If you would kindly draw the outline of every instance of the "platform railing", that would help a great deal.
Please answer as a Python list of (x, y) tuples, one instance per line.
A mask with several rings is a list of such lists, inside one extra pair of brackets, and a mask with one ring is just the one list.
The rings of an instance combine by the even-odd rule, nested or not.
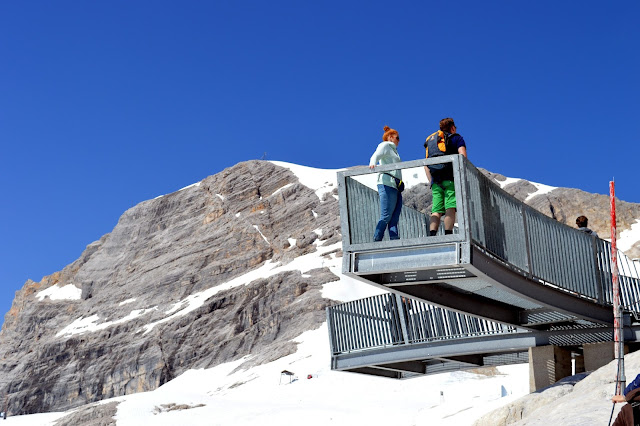
[(388, 293), (341, 304), (327, 308), (327, 314), (332, 354), (341, 354), (383, 347), (414, 344), (426, 342), (460, 339), (518, 332), (516, 327), (478, 318), (441, 308), (423, 302)]
[[(471, 243), (499, 261), (507, 264), (521, 274), (544, 285), (549, 285), (577, 296), (590, 299), (599, 304), (611, 304), (612, 298), (610, 244), (550, 218), (510, 195), (461, 155), (452, 155), (443, 157), (378, 166), (373, 173), (366, 167), (338, 172), (343, 244), (345, 260), (344, 272), (347, 272), (349, 253), (398, 249), (410, 247), (424, 247), (447, 243)], [(439, 163), (452, 163), (457, 202), (458, 234), (428, 237), (428, 213), (419, 201), (411, 200), (411, 187), (403, 195), (405, 203), (399, 225), (400, 240), (373, 242), (373, 234), (379, 215), (379, 203), (375, 188), (376, 173), (402, 169), (404, 180), (410, 184), (412, 179), (426, 181), (424, 166)], [(640, 313), (640, 282), (635, 264), (620, 251), (618, 257), (623, 306)], [(422, 183), (423, 193), (431, 194), (427, 184)], [(412, 201), (412, 207), (406, 204)]]
[[(429, 212), (425, 211), (426, 205), (419, 200), (411, 199), (411, 195), (415, 186), (421, 186), (424, 190), (428, 188), (424, 166), (428, 164), (451, 163), (453, 168), (460, 168), (458, 155), (434, 159), (418, 160), (381, 166), (377, 166), (373, 172), (367, 167), (349, 169), (338, 173), (338, 177), (340, 200), (340, 211), (343, 233), (343, 249), (354, 251), (378, 248), (385, 248), (404, 247), (423, 244), (429, 238)], [(403, 178), (408, 189), (403, 192), (403, 208), (401, 213), (399, 229), (400, 240), (389, 241), (387, 234), (382, 242), (373, 243), (373, 234), (380, 215), (379, 199), (376, 186), (376, 179), (379, 174), (398, 169), (402, 170)], [(439, 235), (436, 239), (447, 241), (461, 241), (465, 237), (456, 235)], [(410, 206), (411, 202), (419, 204), (414, 207)], [(456, 187), (460, 192), (464, 189)]]

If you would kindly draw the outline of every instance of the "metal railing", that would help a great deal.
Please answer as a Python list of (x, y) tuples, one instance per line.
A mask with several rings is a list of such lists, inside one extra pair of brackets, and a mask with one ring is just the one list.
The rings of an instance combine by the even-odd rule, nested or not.
[[(454, 167), (459, 167), (457, 156), (447, 156), (436, 159), (419, 160), (380, 166), (373, 172), (367, 167), (352, 169), (338, 173), (340, 200), (340, 214), (343, 232), (343, 248), (368, 248), (373, 241), (373, 236), (375, 228), (380, 216), (379, 198), (376, 188), (376, 178), (378, 174), (399, 169), (403, 170), (403, 179), (407, 188), (403, 193), (403, 206), (398, 227), (400, 240), (388, 241), (386, 234), (383, 243), (385, 247), (404, 246), (412, 242), (417, 244), (429, 237), (429, 217), (431, 213), (419, 208), (413, 208), (411, 204), (426, 208), (425, 200), (417, 199), (417, 187), (427, 188), (424, 165), (448, 162)], [(460, 238), (448, 236), (450, 240)], [(442, 225), (439, 234), (443, 234)]]
[(516, 327), (493, 322), (437, 307), (430, 304), (388, 293), (337, 305), (327, 308), (327, 317), (330, 333), (331, 350), (333, 355), (389, 346), (446, 340), (518, 332)]
[[(611, 257), (611, 245), (608, 241), (602, 240), (561, 223), (541, 213), (507, 193), (465, 160), (464, 165), (469, 206), (468, 210), (472, 241), (498, 258), (522, 270), (528, 276), (576, 294), (593, 299), (602, 304), (612, 304)], [(640, 282), (636, 264), (618, 250), (618, 268), (620, 272), (621, 290), (625, 306), (639, 308)]]
[[(477, 247), (531, 279), (604, 305), (612, 303), (611, 265), (610, 244), (557, 221), (537, 211), (509, 194), (459, 154), (432, 159), (420, 160), (381, 166), (373, 173), (367, 168), (349, 170), (338, 174), (339, 181), (341, 217), (343, 232), (343, 249), (346, 254), (371, 250), (427, 246), (444, 242), (471, 242)], [(428, 238), (428, 212), (421, 212), (404, 204), (399, 226), (401, 240), (373, 243), (373, 234), (379, 215), (379, 203), (377, 195), (371, 184), (374, 173), (402, 169), (404, 174), (419, 174), (426, 164), (452, 163), (457, 201), (457, 217), (459, 234)], [(618, 257), (623, 305), (628, 309), (640, 313), (640, 280), (635, 264), (620, 251)], [(404, 200), (411, 199), (411, 185), (403, 194)], [(423, 192), (429, 193), (427, 185), (423, 185)]]
[[(354, 202), (348, 204), (348, 215), (354, 243), (362, 243), (372, 241), (374, 231), (380, 217), (380, 206), (379, 197), (377, 191), (360, 183), (355, 179), (351, 178), (347, 180), (347, 191), (351, 194)], [(424, 214), (407, 206), (403, 206), (399, 221), (403, 225), (399, 227), (399, 235), (401, 239), (426, 237), (429, 235), (428, 228), (428, 217)], [(388, 240), (388, 235), (385, 233), (384, 240)]]

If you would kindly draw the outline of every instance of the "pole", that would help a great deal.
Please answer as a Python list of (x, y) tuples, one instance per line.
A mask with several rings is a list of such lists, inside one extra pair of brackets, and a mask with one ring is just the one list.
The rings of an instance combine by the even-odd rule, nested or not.
[(613, 298), (614, 330), (614, 356), (617, 360), (616, 391), (616, 395), (622, 395), (626, 382), (624, 367), (624, 342), (622, 336), (623, 326), (618, 273), (617, 256), (616, 223), (615, 198), (615, 182), (611, 180), (609, 184), (610, 194), (611, 228), (611, 270), (612, 276)]

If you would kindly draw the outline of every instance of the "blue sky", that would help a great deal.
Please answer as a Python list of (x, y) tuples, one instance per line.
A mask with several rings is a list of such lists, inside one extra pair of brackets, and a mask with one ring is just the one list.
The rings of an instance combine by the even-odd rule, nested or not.
[(640, 3), (634, 0), (605, 2), (521, 1), (380, 2), (318, 1), (62, 1), (0, 2), (0, 121), (2, 202), (0, 206), (0, 312), (7, 312), (15, 293), (29, 277), (36, 281), (76, 260), (86, 246), (112, 230), (122, 212), (140, 202), (182, 188), (244, 160), (266, 158), (321, 168), (339, 168), (367, 163), (387, 124), (401, 132), (399, 151), (404, 160), (422, 158), (424, 137), (436, 130), (440, 118), (452, 116), (467, 143), (469, 158), (475, 165), (512, 177), (519, 177), (554, 186), (575, 187), (591, 192), (608, 193), (608, 182), (615, 176), (617, 195), (625, 201), (640, 202), (636, 173), (640, 139), (639, 30)]

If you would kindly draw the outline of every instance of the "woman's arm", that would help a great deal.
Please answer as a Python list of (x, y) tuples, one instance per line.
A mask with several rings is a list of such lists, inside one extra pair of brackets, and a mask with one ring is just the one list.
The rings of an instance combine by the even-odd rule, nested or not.
[(384, 156), (386, 145), (385, 143), (380, 143), (370, 159), (369, 166), (370, 169), (373, 169), (378, 162), (380, 158)]

